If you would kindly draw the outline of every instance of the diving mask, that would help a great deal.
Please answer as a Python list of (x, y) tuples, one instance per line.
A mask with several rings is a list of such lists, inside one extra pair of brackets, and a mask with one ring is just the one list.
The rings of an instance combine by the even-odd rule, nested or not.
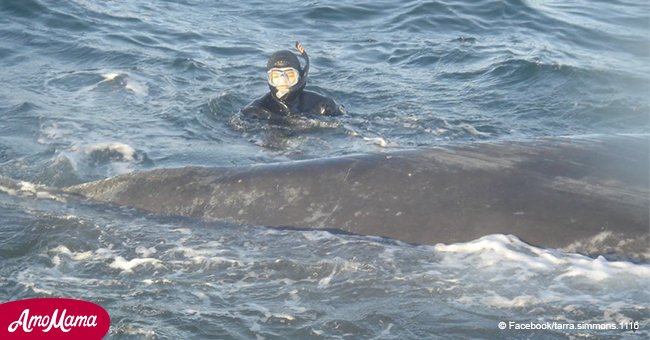
[(274, 68), (270, 69), (267, 73), (268, 77), (268, 83), (272, 86), (276, 88), (283, 85), (289, 87), (291, 87), (297, 84), (300, 78), (300, 74), (298, 70), (292, 67), (287, 67), (283, 68)]

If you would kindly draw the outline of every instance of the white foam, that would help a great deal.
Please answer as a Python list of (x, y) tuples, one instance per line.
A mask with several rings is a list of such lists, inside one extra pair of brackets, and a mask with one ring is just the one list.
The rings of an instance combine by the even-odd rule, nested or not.
[(627, 276), (634, 276), (641, 278), (650, 279), (650, 265), (640, 265), (622, 261), (608, 261), (600, 255), (597, 259), (592, 259), (587, 257), (579, 258), (575, 258), (571, 261), (566, 263), (568, 265), (563, 274), (559, 275), (558, 279), (578, 277), (584, 277), (596, 281), (602, 281), (608, 279), (616, 279), (619, 275), (624, 274)]
[(124, 88), (132, 92), (138, 96), (148, 96), (148, 86), (141, 82), (134, 79), (134, 77), (126, 73), (123, 73), (111, 71), (106, 73), (101, 74), (103, 80), (96, 85), (106, 82), (120, 81), (120, 84), (124, 84)]
[(108, 73), (102, 74), (102, 78), (103, 77), (105, 81), (111, 81), (115, 79), (115, 78), (119, 76), (119, 73), (111, 72), (113, 73)]
[(363, 140), (366, 141), (370, 142), (381, 147), (387, 147), (394, 144), (387, 142), (384, 138), (380, 137), (363, 137)]
[(72, 133), (77, 132), (81, 132), (85, 130), (77, 123), (73, 122), (49, 122), (43, 124), (40, 129), (40, 135), (36, 142), (47, 145), (69, 137)]
[(107, 164), (111, 167), (111, 175), (121, 175), (133, 172), (133, 165), (137, 159), (137, 153), (134, 148), (127, 144), (119, 142), (103, 142), (101, 143), (82, 145), (75, 145), (70, 148), (70, 152), (62, 152), (60, 157), (65, 157), (69, 162), (75, 171), (80, 171), (79, 167), (89, 162), (88, 158), (95, 153), (107, 153), (101, 161), (110, 163)]
[[(299, 234), (308, 241), (313, 242), (321, 242), (329, 240), (340, 240), (342, 243), (346, 241), (342, 238), (341, 238), (335, 234), (326, 231), (318, 230), (310, 230)], [(285, 232), (281, 230), (276, 230), (270, 229), (265, 232), (268, 234), (274, 233)]]
[(35, 294), (39, 294), (53, 296), (56, 294), (53, 291), (44, 289), (38, 288), (33, 284), (26, 284), (26, 287), (30, 288)]
[(391, 330), (394, 325), (392, 324), (394, 323), (389, 323), (386, 327), (386, 328), (382, 330), (378, 337), (375, 337), (379, 339), (380, 339), (388, 337), (391, 333)]
[[(638, 307), (628, 301), (623, 305), (618, 305), (612, 301), (620, 301), (622, 292), (633, 294), (646, 290), (650, 277), (650, 265), (619, 261), (609, 261), (602, 257), (592, 258), (578, 254), (564, 252), (552, 249), (544, 249), (531, 246), (510, 235), (489, 235), (474, 241), (449, 245), (439, 244), (432, 248), (442, 257), (432, 268), (438, 272), (428, 276), (437, 278), (430, 292), (437, 294), (460, 294), (454, 298), (456, 302), (465, 305), (504, 309), (524, 309), (538, 313), (560, 313), (559, 320), (574, 322), (585, 317), (582, 313), (586, 306), (595, 305), (608, 305), (605, 319), (625, 320), (625, 315), (635, 308), (640, 312), (647, 311), (647, 306), (642, 306), (645, 297), (640, 296)], [(443, 277), (456, 271), (461, 274), (459, 278), (454, 274), (453, 279), (460, 278), (462, 285)], [(539, 290), (538, 286), (543, 286), (544, 290)]]
[(498, 308), (519, 308), (532, 306), (546, 303), (546, 302), (537, 297), (529, 295), (523, 295), (512, 298), (504, 297), (495, 293), (494, 295), (486, 296), (481, 299), (481, 303), (487, 305)]
[[(178, 254), (180, 253), (183, 257), (189, 260), (186, 264), (195, 264), (212, 265), (227, 264), (231, 266), (242, 266), (245, 264), (238, 259), (222, 256), (223, 250), (222, 244), (216, 241), (212, 241), (203, 244), (199, 247), (195, 247), (179, 246), (169, 250), (167, 253)], [(184, 234), (183, 230), (176, 229)]]
[(149, 257), (151, 254), (155, 254), (157, 251), (155, 247), (151, 247), (147, 248), (142, 246), (138, 246), (137, 248), (136, 246), (135, 252), (139, 255), (145, 257)]
[(292, 315), (284, 313), (274, 313), (276, 314), (272, 314), (271, 317), (278, 319), (284, 320), (291, 321), (295, 320), (295, 317)]
[[(322, 231), (271, 233), (259, 230), (266, 240), (293, 237), (309, 250), (316, 244), (325, 246), (314, 251), (303, 251), (277, 254), (260, 247), (272, 247), (267, 243), (254, 241), (228, 242), (228, 236), (220, 236), (219, 241), (202, 242), (206, 237), (196, 229), (182, 228), (166, 233), (164, 244), (158, 238), (129, 238), (127, 247), (135, 251), (137, 259), (131, 259), (119, 240), (114, 240), (119, 250), (75, 251), (73, 244), (60, 245), (50, 250), (49, 255), (59, 255), (61, 262), (97, 260), (96, 265), (142, 274), (130, 276), (136, 286), (151, 292), (164, 292), (174, 287), (161, 287), (164, 283), (179, 288), (180, 313), (215, 315), (206, 304), (217, 296), (231, 296), (237, 300), (260, 288), (265, 300), (258, 305), (245, 298), (234, 313), (244, 315), (251, 330), (267, 328), (265, 324), (290, 324), (310, 316), (322, 292), (326, 288), (335, 303), (343, 302), (352, 287), (356, 292), (369, 287), (384, 288), (386, 293), (379, 293), (379, 303), (395, 301), (390, 296), (401, 296), (422, 301), (430, 297), (432, 302), (447, 301), (460, 311), (477, 310), (481, 315), (487, 310), (496, 316), (515, 315), (522, 318), (538, 318), (543, 321), (586, 322), (594, 320), (623, 322), (637, 315), (647, 315), (647, 296), (639, 286), (650, 277), (648, 266), (622, 262), (614, 262), (530, 246), (511, 236), (493, 235), (463, 244), (428, 246), (405, 246), (384, 242), (375, 242), (364, 237), (331, 236)], [(222, 260), (225, 255), (241, 263), (241, 267), (222, 270), (206, 269), (203, 262), (198, 267), (196, 261)], [(381, 321), (376, 330), (379, 338), (391, 337), (393, 324)], [(49, 288), (48, 283), (35, 274), (28, 281), (37, 282), (40, 288)], [(607, 278), (592, 277), (591, 272), (609, 272)], [(71, 271), (67, 266), (53, 269), (59, 275)], [(164, 268), (150, 276), (151, 266)], [(123, 285), (125, 278), (121, 276), (116, 286)], [(191, 280), (176, 280), (190, 274)], [(635, 305), (636, 295), (641, 298)], [(195, 281), (204, 276), (209, 279)]]
[(189, 228), (175, 228), (177, 229), (172, 229), (172, 231), (178, 232), (185, 235), (189, 235), (192, 234), (192, 230)]
[(480, 259), (486, 266), (491, 266), (500, 263), (505, 259), (511, 261), (519, 262), (523, 265), (532, 269), (541, 270), (548, 269), (552, 266), (559, 263), (558, 257), (551, 251), (547, 250), (543, 250), (528, 245), (512, 235), (495, 234), (486, 236), (471, 242), (446, 245), (442, 244), (435, 245), (434, 249), (439, 252), (446, 253), (473, 254), (480, 253), (486, 253), (494, 256), (481, 256)]
[(198, 299), (207, 301), (208, 299), (209, 301), (209, 296), (205, 293), (201, 291), (195, 291), (197, 290), (193, 291), (192, 290), (191, 294), (198, 298)]
[(460, 127), (468, 133), (473, 136), (488, 137), (492, 134), (489, 133), (481, 132), (477, 130), (474, 126), (464, 123), (466, 124), (462, 124), (458, 127)]
[(115, 257), (110, 249), (102, 248), (97, 249), (93, 251), (88, 251), (78, 252), (72, 251), (67, 247), (63, 245), (59, 245), (47, 251), (51, 255), (50, 259), (53, 265), (57, 266), (61, 265), (65, 260), (66, 262), (73, 261), (80, 262), (101, 261)]
[(24, 181), (12, 182), (14, 181), (6, 179), (7, 186), (0, 185), (0, 191), (12, 196), (21, 197), (33, 197), (43, 199), (48, 199), (57, 201), (62, 202), (66, 202), (65, 197), (50, 192), (48, 188), (42, 185)]
[(172, 283), (172, 281), (167, 279), (145, 279), (141, 281), (146, 285), (161, 284), (168, 284)]
[[(205, 249), (200, 249), (183, 246), (177, 247), (171, 250), (176, 253), (182, 253), (183, 256), (187, 258), (202, 257), (214, 255), (216, 254), (216, 251), (220, 245), (218, 242), (210, 242), (215, 248), (210, 247)], [(210, 245), (204, 245), (207, 247)]]
[(127, 78), (125, 87), (126, 89), (131, 91), (135, 94), (139, 96), (147, 96), (148, 94), (148, 88), (146, 85), (136, 81), (129, 78)]
[(127, 273), (131, 273), (136, 268), (149, 264), (155, 267), (160, 267), (163, 262), (159, 260), (154, 258), (135, 258), (127, 261), (126, 259), (121, 256), (117, 256), (113, 262), (108, 266), (114, 269), (119, 269), (123, 272)]
[(118, 336), (122, 334), (129, 336), (129, 335), (134, 336), (141, 339), (158, 339), (157, 333), (153, 330), (145, 328), (142, 328), (133, 324), (127, 323), (123, 321), (118, 324), (118, 325), (114, 326), (114, 330)]
[(325, 277), (320, 280), (319, 279), (318, 286), (320, 287), (324, 287), (329, 285), (333, 277), (334, 272), (333, 274), (332, 272), (329, 276)]
[(37, 194), (36, 193), (36, 185), (33, 183), (22, 181), (21, 180), (18, 184), (21, 186), (20, 191), (27, 193)]
[(17, 196), (17, 191), (14, 189), (10, 188), (0, 185), (0, 191), (3, 192), (4, 192), (11, 196)]
[(551, 277), (561, 291), (566, 287), (599, 287), (604, 281), (609, 286), (614, 286), (622, 289), (641, 280), (650, 281), (650, 264), (638, 264), (622, 261), (607, 261), (604, 257), (592, 258), (578, 254), (566, 253), (552, 249), (543, 249), (531, 246), (510, 235), (489, 235), (471, 242), (447, 245), (441, 244), (434, 246), (435, 251), (443, 254), (442, 264), (453, 266), (466, 266), (470, 264), (475, 267), (488, 272), (494, 272), (494, 280), (503, 280), (507, 282), (513, 278), (524, 280), (537, 279), (541, 276)]
[(90, 251), (80, 252), (74, 252), (70, 251), (70, 249), (62, 245), (59, 245), (50, 251), (61, 255), (66, 255), (76, 261), (84, 261), (92, 259), (96, 258), (94, 253)]

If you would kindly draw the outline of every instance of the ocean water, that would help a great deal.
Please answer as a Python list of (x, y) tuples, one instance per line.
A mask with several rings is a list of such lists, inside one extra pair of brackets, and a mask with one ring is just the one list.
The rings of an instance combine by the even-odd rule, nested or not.
[[(66, 200), (39, 185), (58, 188), (134, 171), (191, 165), (234, 166), (487, 141), (591, 134), (650, 133), (650, 5), (646, 0), (608, 1), (481, 0), (477, 1), (287, 1), (282, 4), (199, 0), (167, 1), (0, 0), (0, 245), (0, 302), (35, 297), (72, 297), (99, 303), (113, 319), (107, 339), (293, 338), (615, 338), (647, 338), (650, 334), (650, 265), (590, 258), (553, 249), (537, 249), (507, 235), (491, 235), (465, 244), (416, 246), (380, 238), (213, 223), (148, 215), (130, 209)], [(293, 119), (289, 127), (243, 121), (238, 109), (268, 91), (264, 71), (267, 57), (278, 49), (291, 49), (295, 41), (302, 41), (312, 60), (308, 89), (331, 96), (346, 107), (348, 114), (339, 118)], [(639, 321), (639, 330), (499, 330), (501, 322), (599, 324)]]

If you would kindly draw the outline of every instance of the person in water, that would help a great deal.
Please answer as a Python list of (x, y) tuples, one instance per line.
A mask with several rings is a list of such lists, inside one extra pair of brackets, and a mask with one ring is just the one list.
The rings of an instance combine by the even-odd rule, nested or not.
[(266, 70), (270, 92), (246, 106), (242, 111), (245, 116), (274, 121), (293, 115), (339, 115), (345, 112), (344, 108), (332, 99), (314, 92), (304, 90), (307, 80), (309, 68), (309, 58), (303, 46), (298, 41), (295, 46), (305, 61), (304, 69), (301, 67), (298, 57), (290, 51), (286, 50), (276, 52), (271, 55), (267, 63)]

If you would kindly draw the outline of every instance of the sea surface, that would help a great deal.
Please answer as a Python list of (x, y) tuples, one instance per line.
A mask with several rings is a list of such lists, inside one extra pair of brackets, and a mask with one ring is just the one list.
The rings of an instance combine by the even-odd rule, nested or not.
[[(490, 235), (464, 244), (419, 246), (368, 236), (341, 235), (322, 231), (285, 230), (154, 216), (129, 209), (86, 202), (63, 201), (43, 187), (59, 188), (135, 171), (186, 166), (237, 166), (490, 141), (529, 140), (543, 137), (650, 133), (650, 4), (647, 0), (307, 1), (242, 1), (188, 0), (164, 1), (0, 0), (0, 302), (36, 297), (70, 297), (98, 303), (109, 312), (112, 322), (107, 339), (267, 339), (322, 338), (326, 339), (523, 338), (543, 339), (648, 338), (650, 334), (650, 264), (615, 261), (532, 247), (509, 235)], [(292, 49), (296, 40), (303, 43), (312, 60), (308, 89), (336, 98), (349, 112), (341, 117), (294, 117), (289, 125), (277, 126), (243, 119), (238, 110), (268, 90), (264, 70), (267, 58), (275, 50)], [(639, 322), (639, 330), (499, 330), (498, 322), (600, 324)]]

